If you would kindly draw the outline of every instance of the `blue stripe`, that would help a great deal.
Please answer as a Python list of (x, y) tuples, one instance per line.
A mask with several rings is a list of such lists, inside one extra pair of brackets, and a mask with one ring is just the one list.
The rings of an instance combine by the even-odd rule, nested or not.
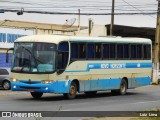
[(67, 70), (64, 72), (87, 72), (91, 70), (92, 69), (117, 69), (132, 68), (152, 68), (152, 63), (150, 62), (146, 63), (91, 63), (87, 64), (87, 66), (86, 70)]
[[(72, 80), (66, 81), (68, 80), (63, 80), (65, 81), (57, 81), (53, 83), (49, 84), (43, 84), (39, 82), (33, 84), (29, 84), (21, 82), (11, 82), (11, 90), (14, 91), (23, 91), (34, 90), (36, 92), (53, 93), (59, 94), (62, 93), (69, 93), (69, 91)], [(107, 79), (108, 78), (104, 79), (88, 80), (79, 80), (79, 90), (83, 92), (84, 91), (93, 91), (104, 90), (108, 90), (119, 89), (120, 88), (121, 78), (113, 78)], [(151, 79), (150, 77), (141, 77), (137, 78), (128, 78), (128, 88), (133, 88), (148, 85), (150, 85)], [(68, 84), (65, 83), (69, 82), (68, 83)]]

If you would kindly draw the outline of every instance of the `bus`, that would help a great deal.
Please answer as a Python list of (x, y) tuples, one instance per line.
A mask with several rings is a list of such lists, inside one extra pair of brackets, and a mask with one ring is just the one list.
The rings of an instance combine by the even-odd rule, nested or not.
[[(99, 91), (104, 91), (111, 90), (111, 93), (116, 94), (125, 95), (128, 89), (134, 88), (147, 85), (150, 85), (151, 81), (152, 63), (152, 44), (150, 39), (138, 38), (116, 37), (78, 37), (74, 36), (52, 35), (33, 35), (19, 38), (15, 41), (14, 45), (14, 49), (12, 61), (11, 74), (11, 91), (27, 91), (31, 93), (32, 97), (37, 99), (42, 97), (43, 93), (48, 93), (63, 94), (66, 98), (70, 99), (74, 99), (77, 93), (83, 92), (89, 95), (95, 95)], [(6, 56), (6, 62), (8, 59)]]

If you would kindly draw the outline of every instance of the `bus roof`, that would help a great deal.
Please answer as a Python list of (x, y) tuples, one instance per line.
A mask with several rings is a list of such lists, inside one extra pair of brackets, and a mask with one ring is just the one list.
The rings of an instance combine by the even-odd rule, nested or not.
[(82, 42), (107, 42), (116, 43), (114, 42), (121, 43), (146, 43), (151, 44), (151, 40), (149, 39), (143, 38), (139, 38), (123, 37), (81, 37), (73, 36), (57, 35), (32, 35), (30, 36), (25, 36), (17, 39), (15, 42), (38, 42), (53, 43), (58, 44), (60, 42), (64, 41), (68, 41), (77, 42), (75, 41)]

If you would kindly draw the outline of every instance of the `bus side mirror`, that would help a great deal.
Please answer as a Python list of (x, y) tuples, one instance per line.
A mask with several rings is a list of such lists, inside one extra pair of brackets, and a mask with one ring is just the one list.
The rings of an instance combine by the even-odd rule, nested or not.
[(9, 53), (7, 53), (11, 50), (14, 50), (14, 48), (9, 48), (8, 50), (7, 48), (6, 57), (6, 63), (10, 62), (9, 61)]

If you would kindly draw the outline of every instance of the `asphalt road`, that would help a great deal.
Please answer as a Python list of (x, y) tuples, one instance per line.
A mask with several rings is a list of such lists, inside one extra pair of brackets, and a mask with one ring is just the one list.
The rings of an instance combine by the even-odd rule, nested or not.
[(74, 111), (89, 111), (93, 110), (100, 111), (134, 111), (150, 109), (155, 108), (160, 108), (160, 85), (155, 86), (151, 85), (152, 86), (147, 86), (134, 89), (128, 90), (127, 94), (123, 96), (117, 95), (113, 95), (109, 92), (111, 91), (101, 92), (96, 95), (97, 96), (91, 97), (86, 96), (83, 94), (78, 94), (76, 99), (70, 100), (66, 100), (62, 95), (48, 94), (44, 94), (42, 98), (43, 99), (37, 100), (33, 99), (30, 94), (31, 93), (25, 92), (19, 92), (5, 91), (1, 90), (0, 93), (0, 111), (8, 110), (27, 111), (35, 110), (42, 111), (55, 111), (61, 109), (61, 110)]
[(37, 100), (33, 99), (30, 94), (31, 93), (25, 92), (18, 92), (6, 91), (0, 90), (0, 111), (59, 111), (57, 110), (66, 111), (139, 111), (143, 111), (158, 108), (159, 110), (160, 106), (160, 85), (155, 86), (151, 85), (134, 89), (128, 90), (127, 94), (123, 96), (117, 95), (112, 95), (109, 91), (103, 92), (99, 92), (96, 96), (92, 97), (85, 96), (84, 94), (78, 94), (76, 99), (70, 100), (66, 100), (62, 95), (48, 94), (44, 94), (42, 98), (43, 99)]

